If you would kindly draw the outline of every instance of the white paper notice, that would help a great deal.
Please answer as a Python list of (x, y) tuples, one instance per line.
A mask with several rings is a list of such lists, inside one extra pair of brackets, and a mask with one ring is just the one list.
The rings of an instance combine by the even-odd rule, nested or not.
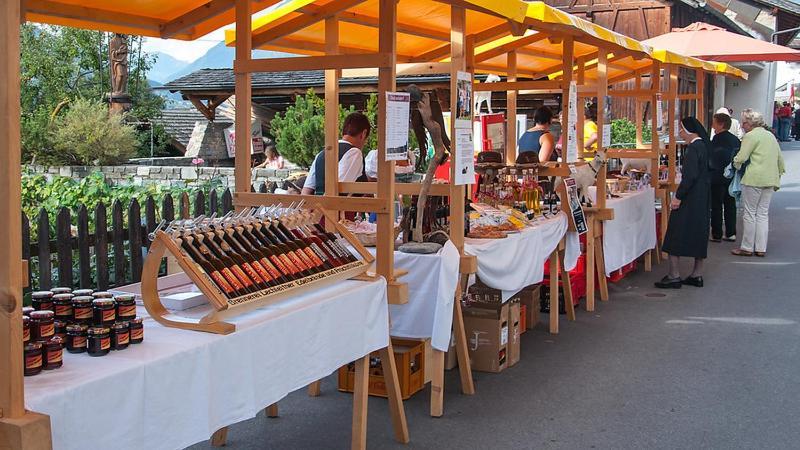
[(406, 160), (408, 157), (408, 139), (409, 125), (410, 103), (410, 94), (402, 92), (386, 92), (387, 105), (386, 110), (386, 160)]
[(457, 128), (455, 131), (455, 148), (456, 152), (454, 161), (455, 163), (455, 176), (454, 185), (474, 184), (475, 180), (474, 158), (473, 147), (473, 140), (471, 128)]
[(455, 122), (455, 128), (465, 128), (472, 129), (473, 113), (472, 76), (472, 73), (457, 71), (457, 104)]
[(578, 158), (577, 135), (577, 86), (575, 81), (571, 81), (569, 86), (568, 109), (568, 126), (567, 135), (566, 158), (566, 162), (576, 162)]
[(611, 124), (604, 124), (603, 127), (603, 132), (602, 147), (605, 148), (610, 148), (611, 144), (611, 134), (612, 128)]
[(657, 130), (662, 131), (663, 125), (663, 107), (661, 97), (660, 95), (657, 96), (656, 107), (657, 129)]

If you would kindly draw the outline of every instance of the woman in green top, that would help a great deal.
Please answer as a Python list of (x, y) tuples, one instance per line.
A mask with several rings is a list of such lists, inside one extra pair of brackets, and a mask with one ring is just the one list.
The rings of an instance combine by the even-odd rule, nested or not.
[(744, 231), (740, 247), (731, 252), (738, 256), (765, 256), (767, 245), (769, 224), (768, 220), (769, 206), (772, 195), (780, 186), (780, 177), (786, 171), (780, 147), (774, 135), (765, 128), (763, 116), (750, 108), (741, 112), (741, 125), (746, 134), (742, 140), (741, 148), (733, 160), (733, 164), (736, 169), (744, 168), (745, 172), (741, 180), (742, 190), (743, 223)]

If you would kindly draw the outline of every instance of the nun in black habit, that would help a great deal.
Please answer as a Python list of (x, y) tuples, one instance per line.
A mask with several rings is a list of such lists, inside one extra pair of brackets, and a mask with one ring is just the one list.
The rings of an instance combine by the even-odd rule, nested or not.
[[(681, 122), (680, 136), (689, 144), (684, 152), (681, 172), (682, 178), (670, 206), (671, 212), (662, 250), (669, 254), (669, 273), (660, 281), (654, 284), (659, 288), (680, 288), (684, 285), (703, 287), (702, 269), (707, 252), (709, 229), (709, 208), (710, 176), (708, 162), (710, 143), (707, 131), (695, 117), (685, 117)], [(679, 260), (681, 256), (694, 258), (694, 267), (689, 277), (681, 279), (679, 271)]]

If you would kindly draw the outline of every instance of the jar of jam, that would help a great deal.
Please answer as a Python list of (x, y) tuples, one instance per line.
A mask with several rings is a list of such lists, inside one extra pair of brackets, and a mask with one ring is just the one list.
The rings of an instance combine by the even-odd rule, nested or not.
[(78, 324), (72, 324), (67, 326), (66, 344), (66, 348), (69, 353), (81, 353), (86, 352), (87, 348), (88, 327), (86, 325)]
[(31, 294), (33, 308), (38, 311), (48, 310), (51, 311), (53, 310), (53, 305), (52, 301), (53, 293), (50, 291), (36, 291)]
[(63, 340), (67, 339), (66, 338), (66, 329), (68, 322), (62, 320), (56, 319), (54, 321), (54, 336), (59, 337)]
[(73, 295), (69, 293), (54, 294), (52, 298), (53, 305), (53, 309), (56, 319), (60, 319), (65, 321), (69, 321), (73, 319), (73, 312), (72, 301)]
[(53, 370), (62, 367), (63, 363), (63, 342), (62, 338), (56, 336), (44, 343), (44, 359), (43, 370)]
[(110, 329), (103, 327), (93, 327), (88, 329), (88, 338), (87, 351), (90, 356), (103, 356), (109, 353), (111, 346)]
[(55, 335), (54, 313), (51, 311), (33, 311), (30, 316), (31, 322), (31, 337), (35, 340), (48, 340)]
[(27, 316), (29, 317), (31, 312), (35, 311), (35, 308), (29, 306), (27, 307), (23, 307), (22, 310), (23, 316)]
[(113, 294), (109, 292), (105, 291), (97, 291), (90, 294), (95, 298), (114, 298)]
[(122, 294), (115, 297), (115, 301), (117, 302), (117, 321), (129, 321), (136, 318), (136, 307), (135, 296), (132, 294)]
[(72, 294), (77, 297), (78, 296), (92, 296), (92, 295), (94, 291), (91, 289), (78, 289), (73, 291), (72, 290)]
[(143, 342), (144, 333), (143, 328), (143, 319), (138, 317), (129, 322), (130, 330), (130, 344), (138, 344)]
[(72, 298), (72, 306), (73, 316), (72, 321), (76, 323), (84, 324), (88, 325), (92, 323), (93, 319), (93, 304), (94, 298), (90, 296), (76, 296)]
[(31, 376), (39, 374), (42, 370), (43, 364), (43, 344), (40, 342), (30, 342), (24, 345), (24, 376)]
[(52, 288), (51, 291), (54, 295), (63, 294), (68, 294), (72, 293), (72, 289), (69, 287), (55, 287), (57, 288)]
[(118, 322), (111, 326), (111, 345), (112, 349), (117, 350), (122, 350), (128, 347), (130, 340), (130, 331), (128, 322)]
[(116, 320), (116, 303), (113, 299), (107, 298), (98, 298), (93, 300), (93, 324), (96, 326), (110, 327)]
[(23, 343), (28, 343), (31, 339), (31, 320), (28, 316), (23, 316)]

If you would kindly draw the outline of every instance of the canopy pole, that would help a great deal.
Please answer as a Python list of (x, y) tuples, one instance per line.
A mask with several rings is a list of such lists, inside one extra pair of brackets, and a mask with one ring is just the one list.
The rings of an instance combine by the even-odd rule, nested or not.
[(658, 114), (657, 102), (660, 100), (660, 63), (654, 60), (652, 65), (650, 79), (651, 77), (651, 89), (652, 93), (651, 98), (651, 151), (653, 154), (651, 164), (651, 184), (654, 189), (658, 189), (658, 162), (661, 149), (660, 146), (661, 144), (657, 124), (663, 119)]
[[(677, 154), (676, 120), (680, 120), (678, 116), (680, 109), (680, 99), (678, 93), (678, 87), (679, 83), (678, 76), (679, 68), (672, 64), (669, 68), (669, 93), (672, 100), (669, 112), (669, 124), (671, 129), (669, 141), (669, 152), (668, 156), (669, 160), (668, 175), (668, 181), (670, 190), (672, 192), (676, 177)], [(663, 234), (666, 229), (662, 229)]]
[[(637, 150), (643, 148), (643, 105), (638, 96), (634, 97), (635, 107), (636, 145)], [(637, 72), (635, 79), (635, 89), (638, 93), (641, 90), (642, 84), (641, 74)]]
[(20, 44), (21, 2), (12, 0), (0, 2), (0, 75), (4, 81), (0, 85), (0, 210), (2, 214), (3, 227), (11, 236), (0, 241), (0, 299), (0, 448), (20, 449), (25, 448), (51, 448), (50, 421), (48, 416), (26, 411), (24, 403), (22, 316), (22, 290), (24, 283), (21, 233), (21, 183), (20, 96)]
[(702, 125), (706, 126), (706, 120), (705, 101), (704, 97), (705, 95), (705, 72), (701, 69), (696, 69), (696, 117)]
[[(584, 130), (586, 106), (585, 98), (578, 94), (578, 100), (576, 104), (577, 109), (576, 138), (578, 149), (578, 158), (582, 160), (585, 156), (585, 151), (584, 144), (586, 137), (584, 134)], [(585, 84), (585, 57), (581, 57), (577, 59), (576, 88)], [(565, 80), (568, 84), (571, 80)], [(589, 96), (589, 100), (591, 100), (591, 96)]]
[(574, 41), (572, 36), (564, 36), (562, 43), (562, 54), (563, 58), (562, 69), (562, 106), (561, 110), (562, 132), (562, 149), (563, 161), (568, 162), (576, 162), (574, 161), (569, 161), (567, 157), (568, 151), (568, 131), (570, 126), (569, 119), (569, 94), (570, 84), (573, 78), (573, 53)]
[[(516, 120), (517, 104), (517, 89), (511, 89), (506, 92), (507, 98), (506, 118), (507, 122), (506, 151), (506, 164), (512, 165), (516, 162), (517, 136), (517, 124)], [(507, 82), (512, 83), (517, 81), (517, 51), (511, 51), (507, 53)]]
[[(249, 193), (251, 189), (251, 160), (250, 149), (252, 144), (251, 117), (251, 74), (247, 72), (235, 72), (235, 97), (236, 101), (235, 114), (235, 191), (239, 193)], [(236, 34), (235, 55), (235, 66), (250, 62), (252, 54), (252, 39), (251, 20), (252, 8), (250, 0), (236, 0), (235, 9), (236, 22), (235, 27)]]
[[(325, 124), (325, 195), (335, 197), (339, 195), (338, 172), (339, 110), (339, 80), (341, 71), (336, 69), (329, 69), (324, 71), (325, 85), (324, 110)], [(339, 24), (338, 15), (325, 19), (325, 37), (326, 55), (339, 55)], [(326, 223), (326, 227), (331, 227), (335, 225)]]
[[(451, 153), (450, 160), (450, 224), (464, 223), (464, 203), (463, 199), (465, 191), (463, 185), (455, 185), (456, 172), (455, 156), (458, 152), (456, 147), (458, 141), (455, 135), (455, 117), (457, 101), (457, 80), (458, 71), (466, 71), (466, 60), (465, 56), (466, 36), (465, 32), (466, 24), (466, 13), (464, 8), (459, 6), (451, 6), (451, 30), (450, 37), (451, 59), (450, 102), (451, 117), (450, 124)], [(451, 240), (459, 251), (463, 255), (464, 238), (462, 225), (460, 231), (451, 229)]]

